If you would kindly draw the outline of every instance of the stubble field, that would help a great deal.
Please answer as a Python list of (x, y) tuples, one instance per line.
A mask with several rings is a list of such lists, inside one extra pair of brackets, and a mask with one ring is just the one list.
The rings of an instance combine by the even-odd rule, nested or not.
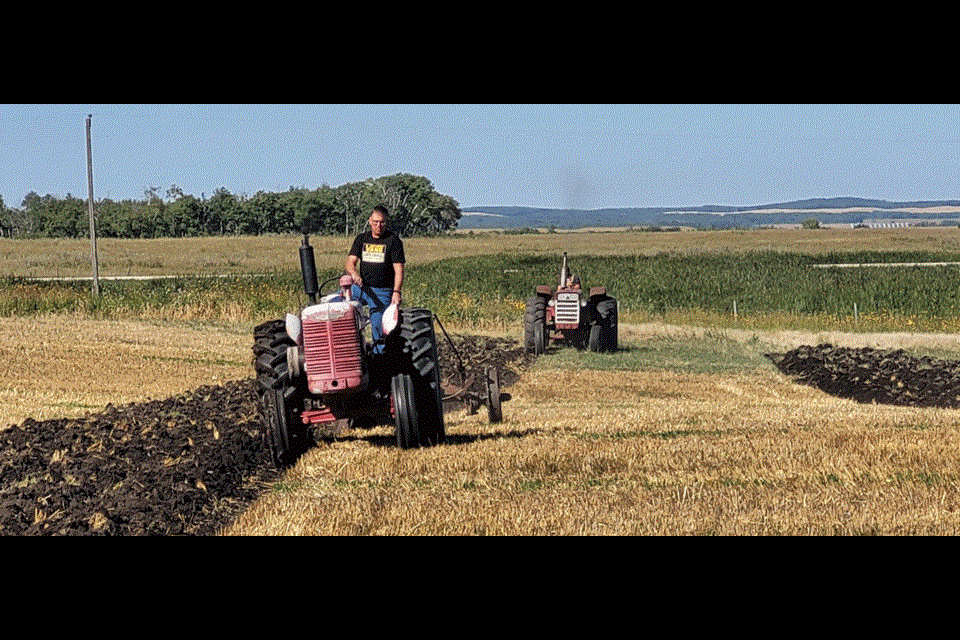
[[(276, 477), (254, 473), (236, 483), (243, 488), (194, 513), (229, 515), (216, 531), (228, 535), (883, 535), (954, 535), (960, 530), (958, 479), (960, 440), (958, 409), (857, 403), (793, 381), (763, 355), (824, 342), (848, 346), (900, 347), (952, 357), (960, 348), (954, 334), (876, 333), (678, 326), (657, 322), (631, 322), (621, 328), (622, 351), (609, 356), (562, 349), (522, 367), (500, 424), (489, 425), (484, 412), (451, 411), (447, 418), (449, 444), (422, 450), (398, 451), (387, 427), (323, 437), (292, 468)], [(205, 385), (220, 389), (249, 378), (249, 335), (243, 322), (214, 323), (44, 315), (0, 318), (0, 351), (8, 365), (0, 375), (1, 423), (35, 430), (67, 417), (95, 425), (107, 404), (119, 407), (188, 396)], [(891, 230), (877, 242), (943, 251), (956, 241), (951, 231)], [(109, 495), (86, 495), (84, 504), (94, 505), (84, 524), (94, 533), (118, 533), (107, 524)], [(784, 236), (714, 231), (721, 244), (780, 243), (780, 250), (809, 250), (784, 244)], [(217, 483), (188, 484), (164, 474), (159, 481), (182, 485), (174, 501), (198, 506)], [(44, 533), (43, 523), (57, 521), (50, 494), (36, 493), (31, 533)], [(600, 256), (627, 253), (613, 234), (581, 234)], [(232, 427), (256, 433), (258, 418), (252, 413), (238, 425), (225, 423), (210, 406), (211, 418), (225, 442)], [(47, 482), (41, 477), (4, 479), (3, 495)], [(853, 241), (848, 234), (818, 235), (824, 253)], [(483, 332), (501, 339), (518, 339), (520, 326)], [(555, 233), (525, 239), (552, 252)], [(47, 472), (56, 475), (69, 447), (64, 442)], [(466, 251), (456, 238), (437, 253)], [(681, 234), (655, 234), (675, 243), (692, 241)], [(466, 333), (473, 327), (453, 325), (450, 331)], [(169, 532), (190, 533), (196, 529), (173, 527)], [(166, 468), (179, 469), (172, 454)]]

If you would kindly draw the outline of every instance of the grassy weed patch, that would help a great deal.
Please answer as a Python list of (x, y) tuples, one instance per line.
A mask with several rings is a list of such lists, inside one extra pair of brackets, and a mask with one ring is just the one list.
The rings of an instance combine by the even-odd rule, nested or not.
[(651, 337), (640, 341), (621, 342), (619, 350), (614, 353), (596, 353), (569, 348), (551, 350), (540, 359), (541, 366), (601, 370), (666, 370), (682, 373), (727, 373), (755, 369), (768, 364), (763, 356), (764, 346), (758, 342), (743, 343), (717, 334), (698, 337), (692, 335)]

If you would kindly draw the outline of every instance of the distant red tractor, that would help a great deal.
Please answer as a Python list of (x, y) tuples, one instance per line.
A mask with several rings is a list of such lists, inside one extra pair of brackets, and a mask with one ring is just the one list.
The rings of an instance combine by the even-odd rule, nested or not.
[(592, 287), (585, 296), (577, 279), (572, 277), (567, 265), (567, 254), (564, 252), (558, 285), (555, 289), (545, 285), (537, 286), (534, 294), (527, 299), (524, 315), (524, 333), (525, 347), (537, 355), (544, 353), (550, 340), (571, 344), (581, 349), (586, 347), (595, 352), (615, 352), (618, 348), (618, 304), (616, 299), (608, 295), (606, 286)]
[[(261, 411), (273, 460), (278, 467), (290, 466), (309, 445), (311, 425), (348, 419), (353, 427), (395, 423), (397, 444), (402, 448), (435, 445), (445, 440), (440, 371), (432, 311), (421, 308), (399, 308), (392, 304), (383, 314), (384, 348), (379, 354), (366, 341), (363, 330), (369, 319), (358, 302), (350, 299), (351, 276), (334, 277), (318, 286), (313, 251), (305, 234), (300, 252), (304, 288), (312, 303), (297, 314), (288, 314), (285, 320), (273, 320), (261, 324), (254, 329), (253, 355)], [(339, 289), (317, 300), (319, 290), (338, 279)]]

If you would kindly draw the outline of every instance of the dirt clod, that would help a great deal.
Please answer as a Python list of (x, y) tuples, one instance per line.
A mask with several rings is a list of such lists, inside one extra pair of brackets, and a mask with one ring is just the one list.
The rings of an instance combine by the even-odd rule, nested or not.
[[(80, 418), (37, 421), (29, 418), (0, 431), (0, 535), (212, 535), (233, 521), (278, 475), (271, 464), (258, 409), (255, 381), (251, 379), (201, 387), (178, 396), (121, 406), (108, 405), (103, 411)], [(468, 377), (473, 374), (475, 392), (482, 391), (484, 367), (493, 365), (500, 370), (502, 386), (513, 384), (532, 359), (514, 339), (451, 335)], [(459, 361), (441, 332), (438, 336), (438, 352), (444, 377), (459, 382)]]

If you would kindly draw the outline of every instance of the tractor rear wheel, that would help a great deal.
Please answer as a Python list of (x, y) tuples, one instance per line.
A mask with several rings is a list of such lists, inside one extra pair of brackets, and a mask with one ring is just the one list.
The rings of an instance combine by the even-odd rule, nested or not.
[(259, 389), (266, 389), (275, 388), (286, 376), (287, 364), (286, 351), (289, 346), (295, 346), (293, 340), (287, 335), (284, 320), (271, 320), (263, 323), (254, 328), (253, 363)]
[(440, 444), (445, 441), (445, 432), (440, 374), (432, 311), (420, 308), (400, 309), (399, 335), (401, 344), (400, 361), (398, 371), (391, 380), (398, 445), (402, 448)]
[(546, 349), (546, 329), (545, 325), (546, 309), (546, 299), (542, 296), (536, 294), (527, 298), (524, 315), (524, 343), (527, 351), (531, 351), (536, 355), (542, 355)]
[(593, 321), (590, 328), (588, 343), (589, 349), (594, 352), (615, 352), (618, 348), (618, 330), (617, 301), (611, 297), (604, 297), (596, 302), (593, 315)]
[(607, 351), (612, 353), (617, 351), (619, 347), (618, 340), (618, 305), (616, 299), (608, 297), (598, 304), (598, 312), (601, 318), (601, 322), (604, 328), (604, 341)]
[(591, 352), (597, 353), (601, 352), (601, 335), (602, 329), (598, 323), (590, 326), (588, 341), (588, 347)]
[(291, 466), (309, 445), (310, 432), (300, 419), (304, 390), (290, 380), (287, 371), (286, 349), (295, 344), (287, 334), (284, 320), (272, 320), (257, 326), (254, 331), (253, 359), (257, 382), (258, 399), (267, 443), (274, 463), (279, 469)]

